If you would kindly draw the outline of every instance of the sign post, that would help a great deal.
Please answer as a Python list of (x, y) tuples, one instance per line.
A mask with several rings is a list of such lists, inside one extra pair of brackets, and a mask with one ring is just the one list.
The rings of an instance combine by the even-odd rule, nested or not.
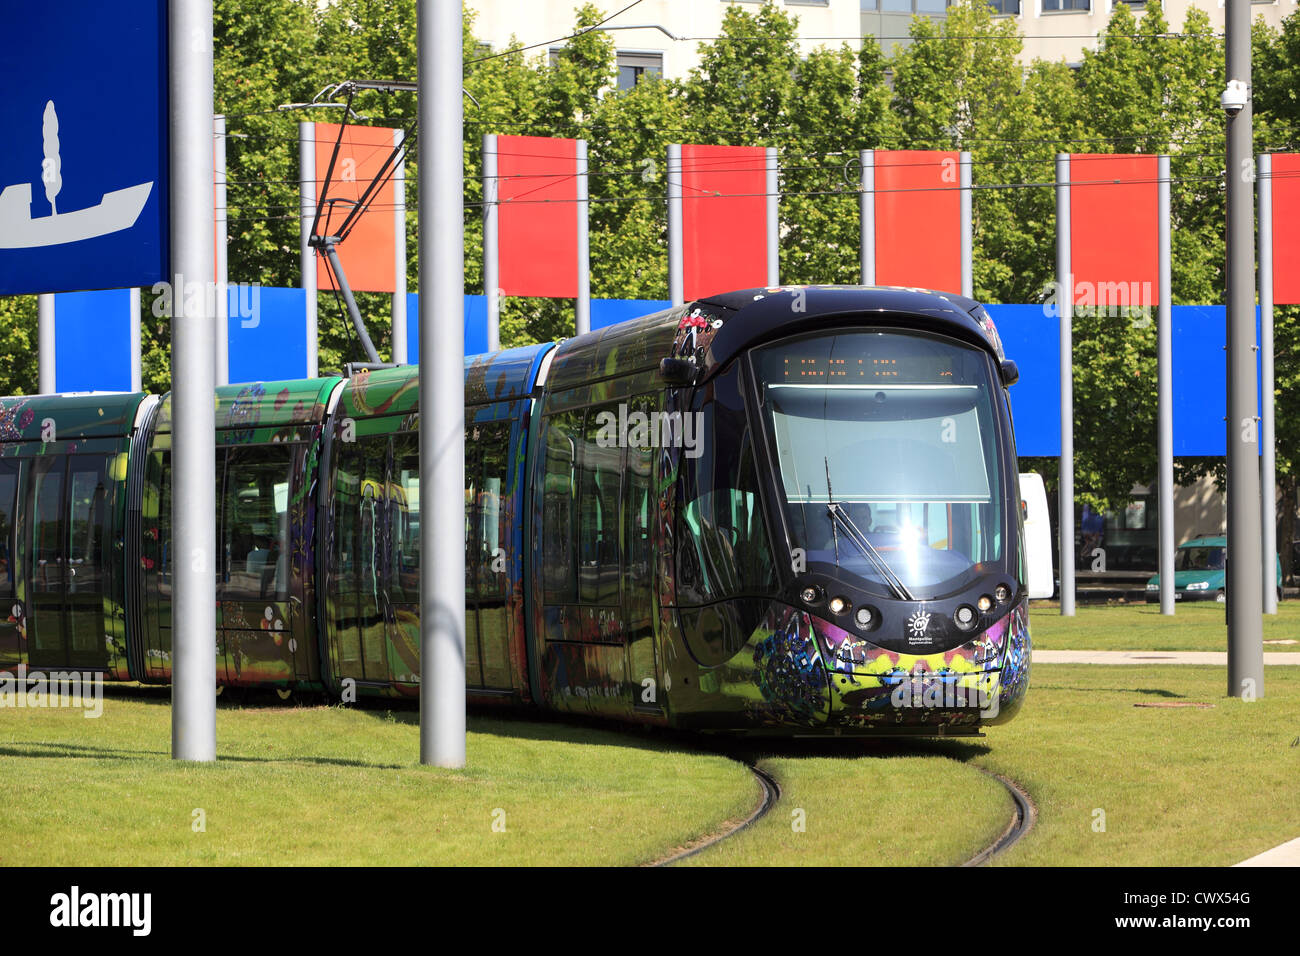
[[(173, 511), (172, 758), (195, 761), (215, 761), (215, 630), (215, 475), (214, 349), (215, 345), (214, 218), (212, 0), (171, 0), (168, 24), (171, 44), (170, 68), (172, 301), (173, 305), (171, 366)], [(189, 289), (204, 289), (204, 294), (186, 294)]]
[(421, 543), (420, 583), (421, 639), (420, 734), (421, 763), (444, 767), (465, 766), (466, 738), (464, 503), (464, 339), (462, 27), (463, 3), (446, 0), (420, 0), (417, 8), (418, 112), (421, 158), (418, 168), (419, 210), (419, 368)]

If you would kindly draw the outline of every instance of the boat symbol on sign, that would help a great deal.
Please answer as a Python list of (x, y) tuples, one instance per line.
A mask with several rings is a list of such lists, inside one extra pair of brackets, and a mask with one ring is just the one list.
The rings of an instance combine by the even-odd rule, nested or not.
[(0, 193), (0, 249), (38, 248), (81, 241), (131, 228), (138, 218), (152, 190), (152, 181), (104, 193), (98, 205), (62, 213), (57, 212), (55, 199), (62, 186), (60, 159), (58, 153), (58, 124), (53, 102), (49, 101), (46, 106), (43, 127), (45, 152), (41, 178), (52, 210), (51, 215), (35, 218), (31, 216), (31, 183), (11, 184)]

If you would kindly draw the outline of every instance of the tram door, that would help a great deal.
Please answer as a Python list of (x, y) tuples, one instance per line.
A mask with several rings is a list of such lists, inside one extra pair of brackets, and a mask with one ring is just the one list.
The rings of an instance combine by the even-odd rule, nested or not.
[(106, 478), (106, 459), (100, 455), (72, 455), (61, 458), (44, 458), (33, 461), (28, 491), (28, 513), (32, 516), (31, 601), (29, 624), (29, 664), (33, 667), (105, 668), (108, 664), (104, 612), (105, 567), (104, 563), (105, 523), (108, 513), (109, 484)]
[(17, 606), (18, 595), (16, 584), (16, 514), (20, 473), (20, 463), (14, 459), (0, 460), (0, 670), (12, 671), (21, 661), (21, 637), (19, 629), (23, 609)]
[[(662, 692), (656, 658), (653, 597), (656, 566), (652, 535), (656, 506), (653, 477), (654, 449), (648, 446), (638, 447), (629, 443), (626, 452), (624, 476), (624, 518), (625, 540), (622, 592), (622, 606), (628, 644), (629, 679), (634, 691), (634, 709), (654, 713), (661, 712)], [(649, 396), (639, 396), (630, 402), (633, 412), (640, 412), (651, 421), (654, 407)]]
[[(472, 422), (467, 415), (465, 453), (466, 485), (466, 593), (467, 677), (468, 685), (501, 690), (511, 689), (509, 595), (510, 584), (509, 557), (513, 549), (509, 537), (511, 529), (508, 501), (511, 491), (509, 446), (511, 427), (510, 421)], [(476, 668), (480, 679), (474, 681)]]
[(387, 652), (387, 618), (384, 588), (384, 532), (389, 436), (371, 435), (337, 445), (339, 455), (335, 489), (335, 537), (330, 580), (334, 633), (337, 644), (337, 676), (363, 682), (389, 683), (390, 677)]

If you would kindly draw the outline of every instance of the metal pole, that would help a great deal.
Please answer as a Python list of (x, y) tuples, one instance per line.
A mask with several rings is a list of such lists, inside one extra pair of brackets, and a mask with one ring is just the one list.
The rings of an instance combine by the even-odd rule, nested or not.
[(861, 281), (864, 286), (874, 286), (876, 282), (875, 267), (875, 205), (874, 182), (874, 150), (861, 150), (860, 155), (861, 179), (859, 196), (860, 208), (860, 247)]
[(1060, 340), (1059, 367), (1061, 452), (1059, 463), (1058, 535), (1059, 541), (1060, 615), (1072, 617), (1075, 613), (1074, 494), (1073, 403), (1072, 374), (1072, 322), (1073, 284), (1071, 254), (1070, 181), (1070, 158), (1068, 154), (1058, 154), (1056, 161), (1057, 265), (1059, 328)]
[(419, 231), (420, 485), (423, 516), (420, 529), (421, 665), (420, 711), (422, 763), (450, 767), (464, 767), (466, 748), (464, 418), (464, 348), (462, 3), (443, 0), (420, 0), (417, 9), (419, 124), (423, 144), (418, 172), (421, 227)]
[(1255, 699), (1263, 697), (1262, 629), (1259, 453), (1254, 328), (1255, 294), (1254, 216), (1252, 140), (1250, 0), (1227, 0), (1226, 27), (1226, 77), (1245, 86), (1245, 106), (1227, 117), (1227, 351), (1228, 410), (1227, 451), (1228, 544), (1226, 578), (1228, 633), (1228, 695)]
[(139, 288), (130, 288), (129, 293), (129, 302), (130, 320), (129, 327), (130, 349), (130, 389), (134, 392), (142, 391), (142, 350), (141, 327), (141, 293)]
[(1171, 312), (1171, 247), (1170, 160), (1167, 155), (1158, 156), (1158, 229), (1159, 261), (1157, 321), (1158, 421), (1158, 515), (1160, 599), (1161, 615), (1175, 614), (1175, 554), (1173, 450), (1172, 343)]
[(589, 229), (588, 164), (587, 142), (579, 139), (576, 143), (577, 235), (578, 292), (576, 306), (576, 333), (580, 335), (590, 331), (590, 274)]
[(315, 181), (315, 122), (299, 122), (299, 168), (300, 190), (300, 246), (301, 280), (305, 295), (305, 330), (307, 363), (306, 374), (307, 378), (315, 378), (318, 374), (317, 264), (315, 251), (309, 243), (317, 205), (317, 185)]
[(972, 187), (972, 159), (970, 151), (962, 151), (959, 158), (961, 197), (961, 271), (962, 295), (969, 297), (973, 296), (973, 253), (972, 248), (973, 236)]
[(214, 258), (212, 0), (173, 0), (169, 3), (171, 172), (170, 202), (172, 270), (174, 274), (171, 370), (173, 507), (172, 757), (180, 760), (211, 761), (216, 757), (215, 714), (215, 492), (214, 363), (215, 311), (208, 295), (186, 295), (186, 285), (198, 282), (210, 290)]
[(770, 147), (765, 150), (766, 233), (767, 245), (766, 283), (769, 288), (779, 287), (779, 170), (777, 149)]
[(360, 343), (369, 362), (379, 364), (381, 360), (364, 323), (344, 269), (339, 259), (336, 248), (338, 241), (331, 235), (322, 240), (320, 244), (324, 249), (329, 261)]
[(1262, 415), (1260, 436), (1262, 441), (1261, 492), (1263, 552), (1262, 569), (1262, 597), (1264, 614), (1278, 613), (1277, 578), (1277, 539), (1275, 412), (1273, 265), (1271, 154), (1261, 154), (1258, 158), (1257, 190), (1258, 194), (1259, 265), (1258, 280), (1261, 331)]
[[(408, 364), (407, 315), (407, 249), (405, 195), (405, 156), (397, 162), (393, 172), (395, 262), (394, 283), (395, 289), (392, 299), (392, 363), (397, 364)], [(394, 131), (394, 147), (400, 147), (405, 133), (399, 129)]]
[(55, 339), (55, 298), (53, 293), (38, 294), (38, 393), (43, 394), (52, 394), (56, 392)]
[(226, 117), (217, 114), (214, 118), (214, 160), (215, 268), (216, 296), (215, 383), (221, 385), (229, 384), (228, 315), (228, 249), (226, 146)]
[(501, 300), (499, 285), (499, 192), (497, 134), (485, 134), (483, 140), (484, 235), (483, 243), (484, 257), (483, 269), (487, 332), (487, 348), (489, 352), (499, 350), (499, 315)]
[(671, 305), (684, 304), (684, 266), (682, 224), (682, 188), (681, 145), (671, 143), (667, 148), (667, 172), (666, 176), (669, 291)]

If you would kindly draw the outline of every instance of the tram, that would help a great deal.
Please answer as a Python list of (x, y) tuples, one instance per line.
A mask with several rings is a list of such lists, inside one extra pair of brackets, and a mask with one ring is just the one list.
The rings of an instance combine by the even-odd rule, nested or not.
[[(905, 289), (800, 286), (722, 294), (562, 341), (465, 359), (466, 679), (470, 700), (711, 732), (765, 735), (965, 735), (1013, 717), (1028, 690), (1030, 646), (1025, 541), (1008, 393), (1018, 374), (984, 308), (962, 296)], [(419, 473), (418, 369), (404, 366), (339, 377), (226, 386), (217, 390), (217, 677), (219, 684), (401, 698), (419, 694)], [(96, 671), (111, 680), (166, 683), (172, 673), (170, 396), (89, 394), (0, 398), (0, 609), (0, 668)]]

